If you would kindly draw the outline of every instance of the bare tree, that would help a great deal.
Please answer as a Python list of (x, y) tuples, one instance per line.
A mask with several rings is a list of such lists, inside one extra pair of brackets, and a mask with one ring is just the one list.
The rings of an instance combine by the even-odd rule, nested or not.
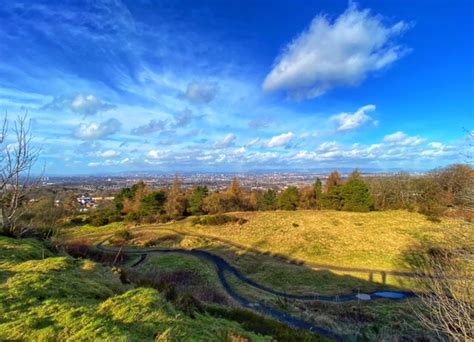
[[(436, 248), (432, 249), (424, 256), (423, 261), (418, 267), (418, 271), (423, 277), (418, 277), (419, 287), (423, 289), (419, 294), (419, 305), (414, 309), (422, 325), (434, 332), (443, 339), (448, 338), (455, 341), (468, 341), (474, 339), (474, 302), (473, 255), (472, 246), (465, 246), (454, 249)], [(472, 239), (472, 227), (470, 227), (461, 238)]]
[[(30, 228), (17, 226), (17, 221), (21, 214), (21, 205), (34, 182), (31, 178), (31, 170), (39, 155), (39, 150), (34, 147), (32, 143), (31, 125), (26, 114), (18, 117), (10, 131), (7, 115), (4, 118), (0, 133), (0, 144), (1, 148), (0, 159), (0, 207), (2, 218), (2, 230), (5, 235), (19, 236), (23, 235)], [(12, 133), (12, 139), (9, 139), (9, 133)]]
[[(422, 325), (434, 332), (443, 339), (447, 339), (455, 341), (474, 341), (474, 225), (464, 215), (459, 218), (461, 222), (461, 229), (453, 229), (447, 237), (444, 246), (429, 248), (415, 266), (420, 275), (417, 279), (422, 290), (419, 294), (420, 304), (415, 311)], [(456, 165), (445, 171), (440, 183), (455, 194), (455, 203), (463, 203), (463, 209), (469, 212), (474, 211), (474, 203), (473, 199), (474, 189), (472, 170), (469, 166)], [(469, 139), (474, 139), (474, 132), (468, 132)], [(467, 162), (471, 161), (470, 157), (466, 154)], [(460, 170), (464, 172), (454, 172)], [(454, 243), (446, 243), (450, 241)]]

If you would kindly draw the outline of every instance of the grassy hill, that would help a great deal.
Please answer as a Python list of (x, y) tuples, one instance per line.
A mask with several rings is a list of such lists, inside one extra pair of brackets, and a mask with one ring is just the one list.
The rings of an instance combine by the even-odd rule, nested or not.
[[(462, 245), (467, 241), (452, 241), (451, 232), (465, 228), (457, 220), (443, 219), (439, 222), (432, 222), (422, 215), (405, 211), (394, 211), (359, 213), (332, 211), (277, 211), (273, 212), (240, 212), (227, 214), (242, 218), (237, 222), (215, 225), (195, 224), (194, 219), (190, 218), (166, 224), (129, 227), (122, 223), (116, 223), (102, 227), (83, 226), (68, 229), (56, 242), (69, 246), (82, 245), (90, 247), (111, 237), (105, 244), (126, 244), (128, 248), (140, 247), (202, 249), (222, 257), (251, 279), (274, 289), (296, 294), (309, 294), (314, 293), (336, 295), (357, 292), (368, 292), (391, 289), (414, 289), (408, 260), (415, 254), (424, 251), (431, 244), (445, 244)], [(284, 301), (248, 286), (229, 275), (229, 281), (236, 290), (247, 298), (261, 301), (345, 336), (353, 336), (359, 332), (373, 340), (397, 334), (401, 338), (409, 336), (423, 336), (428, 334), (417, 325), (410, 307), (416, 304), (416, 300), (398, 302), (384, 301), (349, 303), (345, 304), (307, 303)], [(171, 253), (166, 255), (157, 254), (151, 255), (139, 266), (128, 270), (134, 280), (167, 280), (178, 289), (189, 291), (197, 298), (205, 302), (232, 305), (220, 286), (215, 269), (203, 259)], [(122, 233), (125, 228), (128, 232), (126, 240)]]
[(269, 341), (273, 339), (244, 330), (238, 323), (198, 313), (192, 318), (182, 312), (167, 301), (158, 291), (148, 288), (135, 288), (131, 285), (124, 285), (113, 270), (86, 259), (82, 260), (74, 259), (68, 256), (58, 256), (48, 250), (47, 246), (33, 239), (21, 240), (0, 237), (0, 340), (59, 341), (69, 340), (140, 341), (240, 341), (245, 338), (254, 341)]
[[(462, 229), (459, 222), (447, 218), (435, 223), (420, 214), (404, 211), (391, 211), (359, 213), (332, 211), (279, 211), (275, 212), (244, 212), (231, 214), (245, 219), (246, 223), (238, 222), (215, 226), (194, 224), (191, 218), (164, 225), (148, 225), (129, 229), (133, 238), (127, 244), (167, 247), (196, 248), (205, 249), (222, 256), (254, 279), (280, 289), (295, 292), (307, 292), (313, 290), (316, 283), (320, 293), (335, 294), (356, 290), (369, 291), (392, 286), (411, 288), (410, 277), (397, 276), (396, 272), (410, 272), (409, 255), (425, 248), (428, 243), (442, 244), (463, 242), (450, 240), (452, 229)], [(105, 227), (93, 227), (87, 226), (67, 232), (61, 239), (69, 243), (94, 244), (122, 228), (123, 224), (113, 224)]]

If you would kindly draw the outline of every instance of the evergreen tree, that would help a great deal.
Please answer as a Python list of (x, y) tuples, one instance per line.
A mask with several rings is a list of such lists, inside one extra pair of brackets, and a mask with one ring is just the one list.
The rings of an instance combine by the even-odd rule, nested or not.
[(340, 210), (341, 210), (342, 206), (342, 185), (332, 185), (328, 190), (327, 192), (322, 194), (321, 199), (321, 207), (325, 209)]
[(258, 197), (257, 206), (258, 210), (275, 210), (277, 207), (277, 193), (272, 189), (268, 189), (262, 194)]
[(300, 196), (298, 188), (294, 186), (289, 186), (286, 190), (282, 192), (278, 198), (278, 206), (280, 209), (287, 210), (295, 210), (297, 209), (300, 198)]
[(314, 186), (314, 194), (316, 207), (317, 209), (321, 209), (322, 191), (322, 182), (320, 178), (318, 177), (317, 176)]
[(164, 191), (158, 190), (159, 191), (154, 191), (145, 196), (141, 199), (140, 208), (140, 212), (145, 215), (151, 215), (160, 214), (163, 208), (166, 201), (166, 195)]
[(347, 182), (342, 188), (341, 197), (342, 195), (342, 210), (347, 211), (352, 211), (365, 212), (370, 211), (373, 207), (373, 200), (370, 195), (368, 185), (361, 179), (356, 178)]
[(190, 197), (188, 212), (192, 215), (199, 215), (204, 214), (203, 203), (204, 205), (204, 200), (208, 195), (209, 191), (207, 187), (208, 186), (195, 186), (192, 191), (191, 198)]

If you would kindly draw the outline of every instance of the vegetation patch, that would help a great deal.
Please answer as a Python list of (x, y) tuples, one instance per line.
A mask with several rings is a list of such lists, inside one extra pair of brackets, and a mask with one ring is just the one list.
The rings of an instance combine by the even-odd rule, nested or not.
[[(230, 334), (254, 341), (272, 341), (271, 337), (266, 337), (247, 331), (237, 323), (221, 318), (214, 318), (195, 310), (192, 318), (166, 300), (160, 292), (149, 288), (133, 288), (129, 285), (124, 285), (112, 270), (88, 260), (76, 260), (69, 257), (57, 257), (47, 250), (45, 245), (32, 239), (22, 240), (0, 237), (0, 272), (3, 280), (0, 286), (0, 340), (44, 340), (49, 341), (82, 340), (172, 341), (226, 341)], [(181, 305), (188, 310), (194, 305), (191, 299), (181, 298)]]
[(230, 215), (222, 214), (218, 214), (214, 215), (198, 216), (192, 219), (192, 224), (195, 225), (216, 226), (223, 225), (229, 223), (233, 223), (244, 224), (248, 221), (247, 220)]

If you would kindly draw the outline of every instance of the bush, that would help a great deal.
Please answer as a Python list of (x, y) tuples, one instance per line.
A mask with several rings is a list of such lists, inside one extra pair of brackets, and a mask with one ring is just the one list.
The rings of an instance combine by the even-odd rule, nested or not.
[(284, 324), (274, 320), (254, 313), (248, 310), (237, 308), (229, 309), (210, 305), (206, 307), (206, 312), (212, 316), (226, 319), (238, 322), (244, 329), (249, 330), (262, 335), (270, 335), (277, 341), (297, 342), (304, 341), (324, 341), (326, 339), (306, 331), (291, 328)]
[(69, 222), (71, 223), (69, 224), (83, 224), (84, 222), (83, 217), (79, 216), (75, 216), (75, 217), (70, 218)]
[(140, 215), (136, 212), (129, 212), (125, 217), (125, 221), (128, 222), (140, 222)]
[(128, 230), (124, 229), (123, 229), (114, 233), (114, 237), (118, 239), (127, 240), (125, 241), (131, 240), (133, 236), (132, 235)]
[(90, 224), (97, 227), (106, 225), (110, 222), (109, 221), (108, 217), (100, 215), (98, 215), (96, 216), (91, 218)]
[[(209, 215), (200, 217), (196, 217), (192, 219), (192, 224), (197, 225), (195, 224), (206, 225), (222, 225), (228, 223), (239, 222), (239, 224), (242, 224), (246, 222), (246, 220), (237, 218), (238, 217), (222, 214), (218, 214), (216, 215)], [(244, 222), (240, 220), (245, 220), (245, 222)]]

